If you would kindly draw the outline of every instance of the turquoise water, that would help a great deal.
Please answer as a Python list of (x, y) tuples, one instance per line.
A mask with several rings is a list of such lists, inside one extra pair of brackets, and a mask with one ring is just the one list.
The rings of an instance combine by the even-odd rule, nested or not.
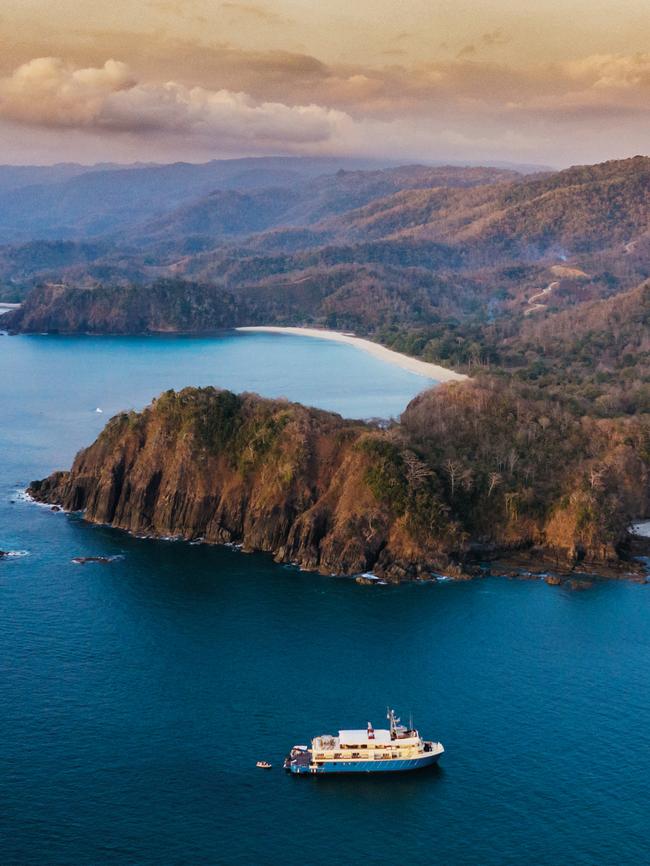
[[(577, 594), (543, 584), (491, 579), (472, 583), (369, 587), (274, 565), (268, 557), (175, 543), (140, 540), (20, 501), (14, 492), (32, 478), (68, 464), (77, 448), (91, 440), (113, 410), (142, 405), (164, 387), (211, 383), (295, 398), (358, 416), (397, 414), (423, 381), (342, 345), (289, 337), (253, 335), (220, 340), (0, 337), (0, 547), (30, 553), (0, 561), (0, 863), (4, 866), (124, 864), (418, 864), (501, 866), (525, 864), (622, 866), (648, 863), (650, 750), (650, 587), (620, 582)], [(443, 742), (447, 750), (439, 770), (388, 778), (294, 778), (281, 773), (280, 762), (290, 745), (338, 728), (381, 724), (386, 703), (413, 714), (422, 732)], [(73, 555), (120, 556), (110, 565), (73, 565)], [(261, 757), (275, 764), (268, 773), (253, 766)]]

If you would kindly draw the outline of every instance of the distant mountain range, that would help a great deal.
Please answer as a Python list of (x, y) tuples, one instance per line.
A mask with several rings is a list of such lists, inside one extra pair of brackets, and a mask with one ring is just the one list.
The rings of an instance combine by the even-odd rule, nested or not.
[[(42, 233), (38, 239), (0, 246), (0, 279), (5, 300), (15, 299), (36, 284), (54, 283), (75, 291), (75, 310), (58, 323), (44, 298), (11, 318), (13, 327), (113, 330), (117, 323), (88, 312), (101, 290), (130, 297), (135, 286), (149, 293), (157, 280), (185, 280), (202, 287), (184, 292), (209, 296), (211, 309), (218, 310), (220, 295), (228, 308), (239, 310), (230, 323), (304, 320), (372, 331), (399, 323), (428, 323), (432, 316), (522, 315), (534, 312), (526, 301), (554, 281), (550, 267), (563, 268), (558, 291), (548, 292), (537, 309), (564, 308), (576, 299), (593, 300), (632, 288), (648, 277), (650, 159), (637, 158), (528, 176), (498, 168), (402, 166), (379, 169), (333, 169), (333, 161), (275, 158), (93, 171), (4, 193), (0, 200), (0, 231)], [(179, 322), (165, 309), (150, 320), (140, 318), (129, 327), (127, 314), (118, 330), (170, 328), (209, 330), (231, 321), (222, 309), (215, 318), (190, 314)], [(93, 291), (82, 303), (80, 293)]]
[(216, 190), (246, 190), (299, 184), (315, 176), (334, 172), (341, 168), (376, 168), (387, 164), (361, 159), (270, 157), (210, 161), (204, 164), (178, 163), (166, 165), (146, 164), (122, 165), (109, 163), (92, 166), (61, 164), (50, 166), (0, 166), (0, 243), (39, 239), (86, 239), (167, 213), (185, 203)]

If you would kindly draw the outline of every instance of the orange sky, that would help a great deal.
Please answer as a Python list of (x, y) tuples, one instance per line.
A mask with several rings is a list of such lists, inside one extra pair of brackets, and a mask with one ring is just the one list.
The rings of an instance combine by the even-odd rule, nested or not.
[(0, 162), (195, 159), (265, 153), (336, 153), (425, 160), (512, 161), (563, 165), (647, 152), (650, 127), (650, 6), (646, 0), (536, 0), (481, 0), (481, 4), (458, 0), (356, 0), (269, 0), (265, 2), (230, 0), (112, 0), (108, 3), (61, 0), (4, 0), (0, 12)]

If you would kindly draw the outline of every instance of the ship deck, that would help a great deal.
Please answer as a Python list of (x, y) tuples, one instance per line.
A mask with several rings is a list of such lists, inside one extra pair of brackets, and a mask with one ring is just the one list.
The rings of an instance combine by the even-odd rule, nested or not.
[(312, 753), (310, 749), (305, 751), (302, 751), (289, 759), (290, 762), (289, 767), (295, 767), (294, 772), (307, 772), (311, 761)]

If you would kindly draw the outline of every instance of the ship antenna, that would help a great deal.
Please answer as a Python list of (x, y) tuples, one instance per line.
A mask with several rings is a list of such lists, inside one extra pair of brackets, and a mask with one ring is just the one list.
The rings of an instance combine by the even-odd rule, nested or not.
[(409, 720), (409, 729), (411, 732), (414, 728), (413, 727), (413, 717), (412, 710), (410, 711)]

